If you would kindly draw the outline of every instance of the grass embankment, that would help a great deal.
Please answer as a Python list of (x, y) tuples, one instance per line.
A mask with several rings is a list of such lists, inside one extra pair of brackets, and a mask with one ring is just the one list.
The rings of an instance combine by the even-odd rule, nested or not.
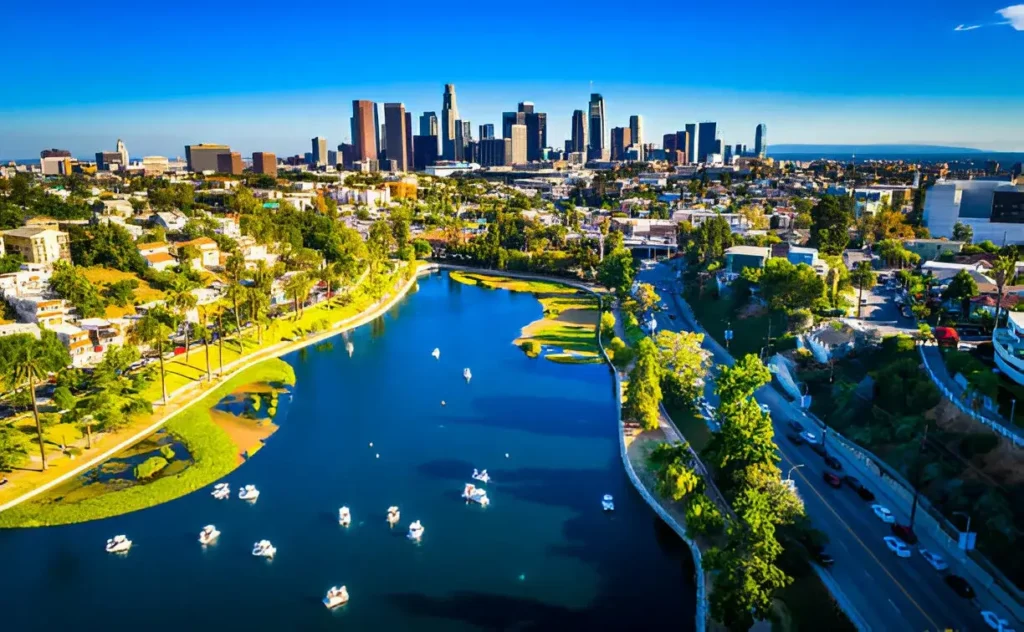
[[(134, 291), (134, 299), (137, 304), (145, 304), (166, 298), (164, 292), (154, 288), (146, 281), (135, 274), (101, 266), (93, 266), (80, 269), (84, 276), (103, 294), (105, 289), (110, 285), (117, 282), (127, 280), (135, 280), (140, 284)], [(133, 304), (122, 307), (111, 304), (106, 307), (105, 318), (118, 318), (137, 313)]]
[(726, 345), (724, 333), (731, 326), (733, 337), (728, 346), (731, 355), (735, 358), (740, 358), (748, 354), (758, 354), (765, 345), (770, 331), (774, 343), (773, 350), (777, 351), (793, 347), (794, 343), (791, 339), (779, 340), (787, 330), (787, 320), (784, 312), (778, 311), (769, 313), (767, 309), (751, 309), (748, 300), (735, 290), (719, 297), (713, 282), (708, 282), (702, 295), (691, 287), (685, 292), (685, 297), (702, 327), (719, 343)]
[(524, 279), (451, 271), (449, 276), (457, 282), (488, 288), (531, 293), (542, 305), (543, 317), (523, 327), (520, 336), (514, 342), (533, 358), (539, 356), (541, 346), (557, 348), (561, 351), (547, 352), (543, 357), (554, 362), (570, 364), (585, 364), (602, 362), (597, 345), (597, 327), (600, 316), (598, 301), (592, 294), (555, 282), (530, 279)]
[(280, 359), (271, 359), (248, 368), (207, 393), (203, 403), (181, 413), (165, 426), (165, 430), (186, 447), (194, 462), (177, 475), (163, 477), (150, 483), (134, 485), (125, 489), (101, 489), (102, 493), (91, 495), (74, 502), (66, 502), (56, 491), (21, 504), (0, 514), (0, 527), (47, 526), (74, 523), (114, 516), (142, 509), (175, 499), (210, 484), (237, 467), (239, 448), (224, 429), (215, 423), (211, 414), (211, 408), (217, 401), (249, 384), (258, 383), (294, 383), (295, 377), (292, 367)]

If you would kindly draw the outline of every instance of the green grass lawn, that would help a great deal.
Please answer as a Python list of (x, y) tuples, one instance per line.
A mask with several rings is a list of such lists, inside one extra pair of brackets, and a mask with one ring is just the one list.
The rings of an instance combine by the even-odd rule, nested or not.
[(771, 336), (775, 339), (780, 337), (787, 331), (786, 315), (782, 312), (765, 313), (743, 318), (737, 317), (746, 302), (736, 299), (734, 294), (716, 298), (713, 292), (706, 289), (701, 298), (696, 291), (687, 291), (686, 298), (701, 325), (715, 340), (725, 345), (725, 330), (731, 326), (734, 338), (729, 342), (728, 348), (732, 356), (738, 358), (748, 354), (759, 354), (766, 341), (771, 320)]
[(211, 419), (210, 410), (219, 400), (240, 388), (253, 383), (295, 383), (295, 375), (292, 367), (280, 359), (272, 359), (252, 366), (210, 391), (201, 402), (176, 416), (163, 428), (186, 447), (194, 462), (176, 474), (162, 477), (150, 483), (114, 487), (107, 485), (72, 486), (70, 491), (52, 491), (0, 513), (0, 526), (5, 528), (69, 524), (119, 515), (169, 501), (208, 485), (238, 466), (238, 448), (224, 431)]

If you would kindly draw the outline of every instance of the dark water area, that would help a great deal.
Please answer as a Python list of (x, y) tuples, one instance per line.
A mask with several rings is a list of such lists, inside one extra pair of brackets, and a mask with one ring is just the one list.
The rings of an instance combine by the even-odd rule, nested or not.
[[(217, 502), (208, 487), (165, 505), (106, 520), (64, 527), (0, 531), (0, 600), (4, 605), (2, 629), (202, 630), (218, 628), (264, 630), (614, 630), (693, 629), (695, 601), (692, 561), (684, 544), (655, 515), (631, 487), (619, 458), (611, 377), (604, 365), (564, 365), (529, 357), (510, 343), (522, 327), (541, 315), (541, 306), (530, 296), (461, 285), (435, 273), (383, 318), (350, 333), (352, 357), (339, 337), (329, 350), (308, 348), (285, 357), (296, 369), (297, 383), (282, 426), (265, 448), (228, 477), (234, 497)], [(489, 507), (465, 503), (459, 496), (474, 467), (489, 470)], [(330, 586), (345, 584), (352, 601), (329, 613), (319, 601)], [(105, 539), (123, 533), (135, 542), (125, 557), (104, 553)], [(250, 556), (254, 541), (269, 538), (278, 550), (270, 562)], [(197, 543), (198, 530), (211, 522), (223, 533), (216, 544), (205, 549)], [(252, 506), (235, 498), (238, 487), (251, 483), (262, 491)], [(426, 531), (418, 545), (405, 537), (411, 521), (420, 519)], [(384, 518), (389, 505), (400, 506), (401, 522), (392, 530)], [(354, 520), (347, 530), (337, 524), (338, 507), (349, 506)], [(616, 512), (603, 514), (599, 500), (605, 492), (615, 495)], [(464, 366), (473, 369), (469, 384), (462, 376)]]
[(768, 155), (775, 160), (800, 161), (828, 160), (861, 163), (874, 160), (895, 161), (926, 164), (943, 163), (954, 163), (979, 169), (984, 168), (987, 161), (992, 160), (999, 162), (1003, 169), (1007, 170), (1017, 163), (1024, 162), (1024, 152), (996, 152), (984, 151), (963, 153), (959, 152), (924, 152), (892, 153), (866, 151), (842, 152), (796, 152), (776, 153), (769, 150)]

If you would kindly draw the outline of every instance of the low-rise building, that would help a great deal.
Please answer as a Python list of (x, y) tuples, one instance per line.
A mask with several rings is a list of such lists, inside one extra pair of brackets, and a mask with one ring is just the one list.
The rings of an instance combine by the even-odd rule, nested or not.
[(178, 211), (168, 211), (155, 213), (149, 217), (150, 224), (164, 228), (167, 232), (177, 232), (183, 230), (188, 219), (184, 214)]
[(930, 261), (939, 259), (945, 253), (960, 254), (965, 242), (942, 239), (910, 239), (904, 241), (904, 247), (908, 250), (920, 256), (922, 261)]
[(27, 334), (39, 339), (41, 335), (41, 331), (38, 325), (34, 323), (15, 323), (0, 324), (0, 337), (12, 335)]
[(1024, 385), (1024, 312), (1010, 311), (1007, 315), (1006, 327), (998, 327), (994, 330), (992, 340), (995, 353), (994, 357), (996, 364), (1003, 373), (1018, 384)]
[(126, 341), (126, 337), (129, 327), (129, 320), (123, 319), (88, 318), (79, 320), (78, 326), (88, 333), (97, 352), (104, 353), (111, 345), (123, 346)]
[(64, 323), (54, 325), (47, 328), (54, 332), (67, 349), (71, 357), (73, 366), (78, 367), (86, 366), (94, 363), (96, 353), (89, 332), (75, 325)]
[(6, 253), (20, 255), (24, 261), (28, 263), (51, 264), (59, 260), (71, 261), (69, 238), (67, 233), (50, 227), (40, 226), (18, 228), (3, 231), (2, 236)]
[(743, 268), (749, 267), (759, 269), (763, 268), (766, 262), (771, 257), (771, 251), (769, 247), (746, 246), (733, 246), (725, 250), (726, 266), (730, 271), (737, 273), (741, 272)]
[(180, 258), (184, 250), (191, 247), (198, 251), (199, 256), (194, 258), (191, 262), (192, 268), (215, 268), (220, 266), (220, 252), (218, 244), (212, 239), (208, 237), (200, 237), (194, 240), (176, 243), (176, 251)]
[(18, 295), (5, 294), (5, 299), (15, 311), (19, 322), (35, 323), (49, 328), (68, 321), (72, 308), (65, 300), (58, 298), (48, 292)]

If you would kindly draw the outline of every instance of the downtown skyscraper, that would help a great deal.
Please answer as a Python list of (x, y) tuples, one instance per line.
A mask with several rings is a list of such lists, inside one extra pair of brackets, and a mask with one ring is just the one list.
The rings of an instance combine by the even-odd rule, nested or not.
[(456, 160), (456, 121), (460, 120), (457, 105), (454, 84), (445, 84), (443, 98), (441, 121), (442, 158), (445, 160)]
[(697, 162), (705, 163), (709, 154), (716, 154), (717, 128), (717, 122), (700, 122), (697, 143)]
[(588, 150), (587, 132), (588, 130), (586, 113), (582, 110), (575, 110), (572, 117), (570, 151), (584, 153)]
[(766, 124), (762, 123), (757, 125), (755, 132), (754, 153), (759, 158), (764, 158), (767, 150), (767, 128)]
[(697, 130), (697, 124), (685, 124), (685, 131), (687, 135), (687, 144), (685, 148), (686, 158), (686, 162), (689, 164), (696, 162), (697, 156), (696, 152)]
[(315, 137), (311, 139), (312, 147), (312, 166), (316, 167), (325, 166), (328, 164), (328, 150), (327, 139), (322, 137)]
[(597, 92), (590, 95), (589, 108), (589, 133), (588, 160), (601, 160), (605, 159), (604, 144), (605, 120), (605, 106), (603, 96)]
[(422, 114), (419, 119), (419, 124), (420, 128), (419, 135), (424, 136), (438, 136), (438, 119), (434, 111), (429, 111)]
[(387, 159), (395, 162), (395, 166), (398, 171), (410, 171), (410, 166), (409, 148), (410, 140), (407, 136), (407, 119), (404, 104), (400, 103), (384, 103), (387, 156)]
[(354, 157), (357, 161), (378, 159), (378, 144), (379, 130), (377, 122), (376, 106), (374, 102), (366, 100), (353, 100), (353, 112), (351, 123), (352, 143), (354, 147)]
[(643, 125), (642, 116), (638, 115), (632, 115), (629, 120), (629, 124), (631, 139), (633, 145), (643, 145), (643, 136), (642, 129)]

